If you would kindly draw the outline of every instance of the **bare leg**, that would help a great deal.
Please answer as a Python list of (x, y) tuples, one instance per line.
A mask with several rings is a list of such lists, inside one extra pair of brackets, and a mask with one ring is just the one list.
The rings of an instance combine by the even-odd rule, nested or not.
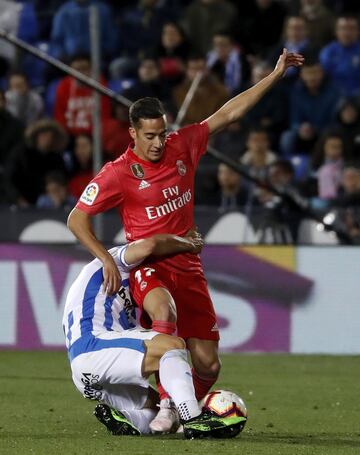
[(189, 338), (187, 341), (187, 346), (190, 352), (193, 366), (193, 380), (197, 399), (200, 400), (206, 395), (216, 381), (218, 377), (221, 367), (221, 363), (218, 354), (218, 341), (206, 340), (195, 338)]

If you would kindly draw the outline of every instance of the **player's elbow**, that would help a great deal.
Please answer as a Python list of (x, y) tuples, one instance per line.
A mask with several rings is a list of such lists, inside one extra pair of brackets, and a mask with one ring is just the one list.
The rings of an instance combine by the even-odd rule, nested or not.
[(75, 209), (73, 209), (69, 214), (67, 220), (67, 226), (70, 231), (73, 232), (74, 226), (74, 213)]
[(68, 216), (67, 221), (67, 226), (71, 232), (75, 235), (77, 234), (80, 225), (82, 225), (85, 218), (88, 218), (88, 215), (83, 212), (79, 211), (78, 209), (74, 208), (70, 213)]

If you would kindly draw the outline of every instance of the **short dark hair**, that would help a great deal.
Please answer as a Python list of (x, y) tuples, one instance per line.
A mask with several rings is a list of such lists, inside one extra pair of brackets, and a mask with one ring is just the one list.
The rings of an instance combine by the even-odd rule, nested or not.
[(135, 128), (140, 126), (140, 119), (155, 119), (163, 117), (165, 114), (165, 110), (161, 102), (158, 98), (150, 97), (146, 97), (138, 100), (131, 105), (129, 111), (129, 117), (131, 125)]
[(248, 130), (247, 137), (248, 138), (253, 134), (263, 134), (269, 137), (269, 133), (267, 129), (266, 128), (259, 125), (254, 125)]
[(66, 62), (67, 63), (70, 65), (75, 62), (78, 61), (88, 61), (91, 65), (91, 57), (89, 53), (83, 52), (80, 52), (72, 54), (71, 55), (67, 57)]
[(28, 83), (28, 79), (27, 75), (23, 72), (15, 70), (13, 71), (11, 71), (8, 76), (8, 80), (10, 80), (11, 77), (16, 77), (14, 76), (21, 77)]
[(272, 163), (271, 163), (270, 167), (272, 168), (275, 167), (279, 168), (284, 172), (291, 175), (295, 175), (293, 174), (295, 173), (293, 164), (289, 161), (285, 159), (280, 159), (276, 161)]
[(233, 43), (235, 41), (233, 33), (229, 30), (223, 29), (222, 29), (215, 31), (212, 35), (213, 39), (216, 36), (226, 37), (229, 41)]
[(61, 186), (67, 186), (67, 179), (64, 173), (60, 171), (52, 171), (48, 173), (47, 173), (45, 177), (45, 183), (46, 185), (50, 183), (55, 183)]

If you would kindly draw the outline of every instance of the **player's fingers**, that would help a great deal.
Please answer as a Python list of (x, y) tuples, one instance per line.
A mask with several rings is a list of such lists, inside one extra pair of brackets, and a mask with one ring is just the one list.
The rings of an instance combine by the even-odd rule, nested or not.
[(115, 275), (114, 280), (114, 286), (113, 293), (119, 292), (118, 291), (120, 287), (120, 284), (121, 280), (119, 275), (117, 275), (119, 274)]
[(104, 274), (103, 287), (103, 292), (106, 293), (107, 291), (107, 290), (109, 283), (109, 278), (107, 273), (104, 269), (103, 274)]
[(120, 278), (119, 274), (115, 271), (111, 278), (111, 280), (109, 284), (108, 295), (113, 294), (117, 292), (119, 290), (120, 286)]
[(116, 278), (115, 274), (112, 274), (109, 281), (108, 291), (108, 295), (115, 293), (116, 289)]

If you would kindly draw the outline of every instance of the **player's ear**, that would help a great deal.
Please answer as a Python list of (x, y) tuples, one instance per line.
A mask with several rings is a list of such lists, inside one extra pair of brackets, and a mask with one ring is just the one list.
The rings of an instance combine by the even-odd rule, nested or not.
[(134, 141), (136, 137), (136, 131), (134, 127), (133, 129), (132, 125), (130, 128), (129, 126), (129, 132), (130, 136)]

